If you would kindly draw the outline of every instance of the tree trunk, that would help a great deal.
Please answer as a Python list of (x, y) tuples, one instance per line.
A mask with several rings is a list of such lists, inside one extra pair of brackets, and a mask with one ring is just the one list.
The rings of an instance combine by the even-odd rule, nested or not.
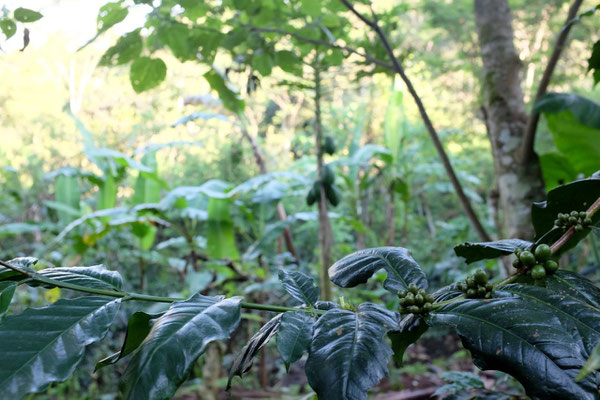
[(545, 190), (539, 160), (535, 155), (525, 164), (520, 163), (520, 146), (523, 140), (527, 119), (521, 85), (521, 61), (515, 50), (513, 42), (513, 32), (510, 8), (507, 0), (475, 0), (475, 18), (483, 63), (483, 84), (485, 92), (485, 107), (488, 113), (489, 134), (491, 142), (505, 230), (504, 236), (526, 239), (532, 239), (534, 235), (530, 215), (531, 202), (543, 200)]
[[(321, 249), (321, 265), (320, 274), (321, 300), (329, 302), (332, 298), (331, 286), (328, 274), (328, 269), (333, 260), (332, 254), (333, 238), (332, 230), (327, 208), (327, 200), (324, 186), (321, 182), (320, 193), (320, 199), (318, 199), (318, 207), (319, 229), (318, 237)], [(319, 181), (321, 181), (321, 173), (323, 165), (323, 151), (322, 144), (323, 136), (322, 131), (320, 102), (321, 92), (321, 86), (319, 66), (315, 65), (315, 133), (317, 156), (317, 168)]]

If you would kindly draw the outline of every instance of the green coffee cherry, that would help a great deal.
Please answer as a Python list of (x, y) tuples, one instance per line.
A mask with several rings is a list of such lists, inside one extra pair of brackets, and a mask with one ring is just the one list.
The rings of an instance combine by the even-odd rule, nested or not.
[(488, 276), (487, 275), (483, 270), (479, 269), (480, 270), (477, 270), (473, 276), (475, 282), (481, 285), (485, 285), (486, 284), (488, 280)]
[(415, 304), (419, 306), (423, 305), (425, 303), (425, 299), (424, 298), (421, 294), (417, 294), (415, 297)]
[(486, 288), (482, 286), (479, 286), (477, 290), (477, 295), (480, 297), (484, 297), (487, 292)]
[(430, 303), (434, 303), (435, 301), (435, 299), (433, 295), (428, 294), (425, 296), (426, 302)]
[(579, 217), (583, 219), (585, 219), (587, 217), (587, 213), (586, 211), (583, 211), (579, 212)]
[(551, 274), (555, 272), (559, 269), (559, 266), (557, 262), (553, 260), (549, 260), (545, 262), (544, 266), (547, 273)]
[(418, 288), (415, 283), (411, 283), (408, 287), (408, 291), (414, 294), (417, 294), (418, 292)]
[(592, 223), (592, 219), (588, 217), (585, 217), (583, 220), (583, 224), (587, 226), (590, 226)]
[(570, 216), (574, 217), (578, 217), (579, 216), (579, 212), (574, 210), (572, 212), (571, 210)]
[(577, 224), (578, 220), (578, 219), (579, 218), (575, 217), (572, 216), (568, 218), (568, 223), (572, 225)]
[(406, 297), (407, 293), (406, 291), (399, 291), (398, 293), (398, 297), (402, 298)]
[(516, 258), (513, 262), (512, 264), (514, 268), (518, 269), (523, 267), (523, 265), (520, 260), (519, 258)]
[(491, 299), (492, 297), (492, 292), (487, 292), (484, 297), (486, 299)]
[(546, 275), (546, 271), (543, 265), (539, 264), (537, 264), (532, 268), (531, 273), (532, 278), (536, 280), (543, 279)]
[(415, 304), (415, 298), (413, 294), (412, 293), (408, 293), (405, 298), (404, 297), (405, 302), (404, 304), (408, 306)]
[(535, 264), (536, 260), (534, 254), (528, 251), (523, 251), (520, 255), (520, 261), (526, 266), (532, 266)]
[(584, 228), (582, 224), (576, 224), (574, 229), (578, 232), (582, 232), (584, 229)]
[(467, 298), (473, 298), (477, 295), (477, 291), (475, 289), (471, 288), (470, 290), (469, 288), (466, 294)]
[(493, 289), (493, 284), (489, 283), (487, 283), (485, 287), (488, 292), (491, 292)]
[(551, 252), (551, 247), (546, 244), (540, 244), (535, 250), (535, 258), (537, 262), (544, 262), (550, 258), (552, 253)]
[(423, 310), (426, 312), (430, 312), (433, 309), (432, 304), (431, 302), (426, 302), (423, 306)]
[(410, 313), (415, 314), (419, 313), (420, 309), (418, 306), (414, 305), (409, 308)]
[(406, 299), (404, 298), (400, 298), (399, 303), (400, 306), (404, 306), (406, 303)]
[(472, 289), (476, 287), (477, 285), (473, 277), (471, 276), (469, 276), (466, 280), (467, 287)]

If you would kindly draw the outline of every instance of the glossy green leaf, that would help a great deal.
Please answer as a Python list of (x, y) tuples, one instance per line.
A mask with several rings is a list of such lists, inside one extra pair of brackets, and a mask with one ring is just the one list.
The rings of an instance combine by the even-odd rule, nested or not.
[(13, 20), (6, 18), (2, 19), (0, 19), (0, 28), (1, 29), (7, 40), (8, 39), (13, 36), (16, 32), (16, 24)]
[(99, 12), (97, 18), (97, 26), (98, 32), (103, 32), (107, 30), (116, 24), (124, 20), (128, 13), (128, 9), (123, 7), (120, 1), (118, 2), (108, 3), (99, 8)]
[(465, 258), (466, 263), (470, 263), (486, 259), (492, 259), (500, 257), (500, 256), (513, 254), (516, 248), (527, 249), (531, 247), (533, 243), (519, 239), (505, 239), (492, 242), (484, 242), (474, 243), (468, 242), (455, 246), (454, 250), (457, 256)]
[(213, 69), (204, 74), (204, 77), (208, 82), (213, 90), (217, 92), (221, 101), (226, 108), (235, 113), (243, 112), (245, 105), (244, 101), (239, 98), (238, 94), (231, 90), (227, 85), (223, 76)]
[(120, 274), (116, 271), (109, 270), (103, 265), (95, 265), (97, 266), (79, 267), (66, 267), (46, 268), (38, 271), (38, 274), (47, 278), (67, 283), (93, 288), (115, 290), (120, 290), (122, 285), (122, 279)]
[(113, 364), (117, 362), (138, 348), (148, 335), (150, 333), (152, 326), (152, 320), (153, 320), (161, 316), (161, 314), (148, 314), (139, 310), (133, 314), (129, 319), (125, 339), (120, 351), (99, 361), (95, 367), (95, 371), (105, 366)]
[(281, 319), (283, 314), (278, 314), (264, 325), (248, 342), (241, 350), (233, 362), (229, 372), (229, 378), (227, 384), (226, 390), (230, 390), (232, 381), (235, 376), (240, 376), (240, 377), (252, 367), (254, 357), (257, 355), (261, 348), (263, 348), (277, 332), (280, 325)]
[(0, 321), (8, 309), (12, 300), (17, 284), (16, 282), (6, 281), (2, 281), (0, 284)]
[(163, 60), (159, 58), (139, 57), (132, 62), (130, 70), (130, 82), (135, 92), (139, 93), (153, 88), (157, 86), (165, 79), (167, 68)]
[(299, 271), (295, 271), (284, 268), (280, 268), (279, 271), (279, 278), (284, 288), (291, 296), (302, 304), (312, 307), (319, 298), (320, 290), (315, 284), (314, 279), (310, 276)]
[(152, 400), (170, 398), (188, 376), (195, 362), (204, 352), (210, 342), (227, 339), (237, 327), (241, 317), (240, 298), (221, 299), (197, 294), (187, 300), (175, 302), (155, 323), (150, 333), (131, 358), (121, 382), (122, 398), (129, 399)]
[(364, 283), (375, 273), (383, 268), (387, 273), (387, 277), (383, 284), (385, 288), (395, 294), (401, 290), (405, 290), (412, 282), (420, 288), (426, 289), (428, 286), (427, 278), (421, 268), (412, 257), (407, 249), (399, 247), (382, 247), (362, 250), (353, 253), (343, 258), (332, 265), (329, 269), (329, 277), (336, 284), (342, 287), (353, 287), (359, 284)]
[(102, 56), (98, 64), (104, 66), (122, 65), (134, 60), (136, 58), (141, 54), (143, 47), (143, 42), (140, 33), (140, 29), (136, 29), (123, 35), (117, 40), (116, 44), (108, 49)]
[(307, 351), (311, 341), (314, 323), (313, 318), (306, 313), (301, 311), (295, 312), (288, 311), (284, 313), (277, 333), (277, 345), (279, 352), (288, 371), (291, 364), (297, 361), (302, 357), (303, 353)]
[(594, 379), (589, 379), (576, 383), (574, 379), (578, 371), (585, 364), (584, 350), (579, 341), (571, 335), (551, 309), (532, 300), (519, 297), (504, 297), (487, 300), (457, 300), (441, 307), (427, 317), (428, 323), (433, 326), (446, 325), (454, 328), (462, 340), (464, 347), (471, 351), (475, 364), (482, 369), (494, 369), (509, 373), (522, 383), (528, 396), (535, 400), (550, 399), (596, 399), (598, 394)]
[[(591, 353), (593, 348), (600, 339), (600, 309), (596, 308), (588, 303), (579, 296), (575, 297), (571, 295), (573, 288), (558, 284), (551, 284), (546, 287), (518, 284), (511, 284), (501, 288), (501, 293), (509, 293), (535, 302), (547, 309), (553, 311), (560, 321), (563, 327), (582, 342), (586, 357)], [(550, 281), (560, 280), (560, 277), (553, 276), (546, 278)]]
[(397, 330), (389, 331), (387, 336), (391, 339), (394, 362), (401, 366), (403, 363), (403, 357), (408, 346), (416, 342), (423, 334), (428, 329), (428, 325), (420, 318), (414, 316), (414, 314), (409, 314), (402, 319)]
[[(30, 273), (34, 272), (33, 266), (37, 263), (38, 259), (31, 257), (22, 257), (18, 258), (12, 259), (6, 262), (11, 265), (17, 267)], [(20, 280), (26, 277), (23, 275), (18, 272), (8, 268), (0, 266), (0, 281), (7, 280)]]
[(6, 362), (0, 363), (0, 383), (4, 398), (17, 399), (26, 394), (43, 390), (51, 383), (63, 381), (71, 375), (83, 357), (86, 346), (103, 338), (117, 314), (121, 300), (97, 296), (88, 296), (71, 299), (63, 299), (49, 306), (36, 309), (31, 308), (18, 315), (6, 317), (0, 324), (0, 350)]
[[(574, 210), (579, 211), (586, 211), (600, 196), (600, 179), (584, 179), (560, 186), (548, 192), (546, 201), (533, 204), (531, 213), (533, 225), (538, 239), (551, 230), (554, 225), (554, 221), (557, 217), (558, 213), (569, 213)], [(593, 218), (595, 224), (600, 220), (600, 213), (596, 213)], [(573, 243), (576, 244), (578, 240), (572, 240), (569, 244)]]
[(572, 297), (593, 307), (597, 310), (600, 310), (600, 289), (591, 281), (575, 273), (564, 270), (559, 270), (553, 275), (545, 279), (544, 283), (547, 288), (553, 292), (560, 293)]
[(397, 329), (398, 323), (396, 314), (370, 303), (362, 303), (356, 312), (340, 309), (332, 309), (320, 317), (314, 327), (312, 340), (305, 369), (309, 383), (320, 399), (335, 400), (366, 400), (368, 390), (380, 381), (387, 372), (387, 365), (392, 351), (383, 339), (387, 331)]
[(26, 8), (20, 7), (16, 9), (15, 8), (13, 16), (15, 20), (20, 22), (27, 23), (36, 21), (42, 18), (43, 16), (42, 14), (36, 11)]

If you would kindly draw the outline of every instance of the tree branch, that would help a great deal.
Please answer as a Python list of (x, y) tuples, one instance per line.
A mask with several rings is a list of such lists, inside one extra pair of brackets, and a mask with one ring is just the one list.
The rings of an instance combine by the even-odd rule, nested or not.
[(491, 239), (483, 227), (471, 205), (465, 193), (439, 138), (439, 136), (433, 125), (423, 104), (422, 101), (398, 60), (395, 56), (388, 40), (378, 24), (376, 15), (373, 13), (373, 21), (367, 18), (358, 12), (348, 0), (340, 0), (346, 7), (362, 21), (376, 32), (385, 48), (393, 64), (395, 72), (399, 74), (417, 105), (421, 117), (431, 138), (440, 158), (448, 176), (457, 194), (466, 214), (481, 240), (490, 241)]
[(318, 45), (321, 45), (342, 50), (352, 54), (355, 54), (362, 58), (366, 61), (380, 66), (387, 69), (395, 72), (394, 66), (386, 62), (373, 57), (365, 53), (363, 53), (351, 47), (342, 45), (338, 45), (329, 41), (314, 39), (296, 33), (274, 28), (261, 28), (249, 25), (242, 25), (245, 27), (255, 32), (272, 33), (277, 33), (286, 36), (290, 36), (302, 41)]
[[(561, 31), (558, 36), (552, 53), (542, 77), (533, 103), (534, 105), (546, 92), (555, 68), (564, 48), (568, 35), (573, 25), (569, 23), (575, 16), (583, 1), (584, 0), (575, 0), (569, 10), (568, 15)], [(532, 112), (528, 120), (520, 151), (521, 151), (521, 164), (525, 165), (530, 159), (534, 152), (534, 148), (535, 136), (539, 119), (539, 114)]]

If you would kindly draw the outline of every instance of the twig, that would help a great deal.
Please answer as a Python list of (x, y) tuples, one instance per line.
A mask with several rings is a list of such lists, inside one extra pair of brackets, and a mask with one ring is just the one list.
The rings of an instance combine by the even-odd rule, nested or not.
[[(584, 0), (575, 0), (571, 6), (565, 23), (557, 38), (553, 51), (541, 79), (533, 104), (535, 104), (546, 92), (555, 68), (564, 48), (568, 35), (573, 25), (569, 23), (575, 16), (583, 1)], [(521, 164), (525, 165), (530, 159), (534, 152), (534, 148), (535, 136), (539, 119), (539, 113), (532, 112), (528, 120), (521, 147)]]
[(314, 39), (296, 33), (274, 28), (261, 28), (249, 25), (241, 25), (255, 32), (272, 33), (277, 33), (286, 36), (290, 36), (302, 41), (318, 45), (322, 45), (333, 48), (340, 49), (352, 54), (355, 54), (367, 61), (392, 71), (395, 71), (394, 66), (360, 51), (351, 47), (343, 45), (339, 45), (329, 41)]
[(481, 240), (488, 241), (492, 240), (483, 227), (471, 205), (454, 170), (430, 118), (419, 95), (394, 54), (388, 39), (379, 26), (376, 14), (373, 11), (373, 20), (367, 18), (358, 12), (348, 0), (340, 0), (348, 9), (362, 21), (376, 32), (385, 48), (387, 53), (393, 64), (395, 72), (399, 74), (418, 107), (422, 119), (437, 151), (448, 176), (471, 223)]
[[(551, 247), (552, 254), (554, 254), (576, 233), (574, 226), (571, 226)], [(591, 218), (594, 214), (600, 210), (600, 198), (598, 198), (588, 209), (586, 212), (588, 218)]]

